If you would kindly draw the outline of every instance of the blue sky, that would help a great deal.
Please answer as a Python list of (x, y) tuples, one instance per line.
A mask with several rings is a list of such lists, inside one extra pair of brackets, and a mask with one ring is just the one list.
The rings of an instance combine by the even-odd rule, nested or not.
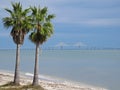
[[(26, 8), (30, 6), (36, 6), (40, 5), (41, 7), (46, 6), (48, 7), (49, 11), (49, 13), (53, 13), (56, 14), (56, 18), (53, 20), (54, 28), (54, 34), (47, 42), (42, 45), (45, 47), (52, 47), (61, 45), (70, 46), (75, 46), (79, 45), (83, 47), (88, 47), (107, 48), (120, 48), (120, 0), (7, 0), (2, 0), (0, 4), (0, 45), (0, 49), (5, 48), (5, 49), (12, 48), (16, 48), (15, 44), (13, 43), (12, 38), (9, 33), (10, 33), (10, 30), (3, 27), (3, 26), (1, 18), (2, 18), (8, 15), (5, 11), (4, 8), (11, 8), (11, 1), (13, 2), (17, 2), (20, 1), (22, 4), (24, 8)], [(27, 37), (25, 39), (24, 46), (23, 44), (22, 48), (33, 48), (36, 46), (28, 40), (28, 34)]]

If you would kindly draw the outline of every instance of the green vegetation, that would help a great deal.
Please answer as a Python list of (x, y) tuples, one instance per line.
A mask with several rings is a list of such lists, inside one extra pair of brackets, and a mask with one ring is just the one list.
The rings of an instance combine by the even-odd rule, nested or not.
[(18, 86), (20, 85), (20, 74), (19, 76), (20, 68), (20, 46), (23, 44), (25, 35), (31, 31), (29, 38), (36, 46), (35, 61), (34, 72), (34, 76), (32, 85), (34, 86), (38, 86), (39, 85), (38, 80), (38, 72), (39, 64), (38, 66), (39, 56), (39, 49), (40, 45), (42, 45), (53, 33), (53, 26), (51, 22), (51, 20), (56, 16), (52, 14), (48, 14), (48, 10), (47, 7), (42, 8), (38, 7), (38, 8), (34, 6), (24, 10), (22, 9), (22, 5), (19, 3), (12, 3), (12, 10), (8, 9), (4, 9), (9, 13), (9, 17), (7, 17), (3, 18), (3, 23), (6, 28), (11, 28), (11, 35), (13, 39), (13, 40), (17, 47), (16, 52), (16, 62), (15, 69), (14, 80), (12, 84)]
[(3, 23), (6, 28), (10, 28), (11, 30), (11, 35), (13, 39), (13, 40), (17, 47), (16, 48), (16, 63), (15, 68), (14, 83), (15, 85), (19, 85), (20, 81), (19, 71), (20, 69), (19, 70), (20, 64), (20, 46), (23, 44), (25, 35), (27, 34), (25, 33), (28, 33), (30, 29), (30, 25), (31, 26), (29, 22), (30, 18), (28, 15), (29, 11), (29, 9), (25, 9), (25, 10), (22, 9), (22, 5), (19, 3), (12, 3), (12, 8), (13, 8), (12, 10), (8, 9), (4, 9), (10, 14), (8, 15), (10, 16), (3, 18)]
[(30, 35), (29, 38), (36, 46), (35, 60), (34, 71), (33, 85), (35, 86), (38, 85), (38, 71), (39, 67), (38, 62), (39, 64), (38, 60), (39, 62), (39, 49), (40, 45), (44, 43), (53, 33), (53, 26), (51, 22), (51, 21), (55, 16), (52, 14), (48, 14), (48, 10), (47, 7), (42, 8), (38, 7), (39, 8), (35, 7), (32, 7), (30, 8), (32, 12), (31, 16), (32, 22), (31, 22), (33, 26), (33, 28), (32, 26), (33, 30)]
[(10, 82), (4, 85), (1, 85), (0, 88), (0, 90), (44, 90), (41, 86), (37, 86), (27, 85), (19, 86), (21, 85), (17, 86), (14, 86), (14, 83), (12, 82)]

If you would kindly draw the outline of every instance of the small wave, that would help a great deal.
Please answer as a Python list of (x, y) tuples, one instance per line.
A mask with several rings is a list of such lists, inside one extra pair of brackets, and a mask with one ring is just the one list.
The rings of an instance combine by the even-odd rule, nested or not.
[(26, 76), (32, 76), (33, 78), (33, 74), (31, 73), (25, 73)]
[[(57, 78), (56, 80), (53, 78), (49, 76), (45, 75), (39, 75), (39, 77), (38, 75), (39, 79), (48, 81), (52, 81), (56, 82)], [(28, 72), (24, 74), (27, 76), (32, 77), (35, 75), (33, 74)]]
[[(71, 81), (67, 80), (69, 81), (58, 78), (55, 78), (50, 76), (44, 75), (39, 75), (39, 79), (42, 80), (44, 80), (49, 82), (58, 83), (56, 84), (61, 84), (72, 87), (79, 88), (84, 87), (82, 88), (89, 87), (92, 89), (90, 90), (96, 90), (96, 87), (97, 89), (98, 90), (108, 90), (108, 89), (97, 87), (92, 86), (90, 85), (80, 83)], [(33, 77), (35, 75), (33, 74), (28, 72), (24, 74), (27, 76)]]

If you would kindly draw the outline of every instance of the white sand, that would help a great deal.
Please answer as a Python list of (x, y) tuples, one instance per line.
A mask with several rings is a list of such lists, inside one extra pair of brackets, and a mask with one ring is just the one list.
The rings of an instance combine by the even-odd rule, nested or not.
[[(88, 85), (78, 84), (66, 81), (60, 82), (53, 80), (47, 77), (47, 78), (44, 76), (40, 76), (39, 84), (46, 90), (109, 90), (107, 89), (106, 89), (98, 87)], [(14, 74), (10, 72), (8, 72), (0, 71), (0, 85), (3, 85), (11, 81), (13, 81), (13, 78)], [(20, 84), (23, 85), (28, 85), (32, 83), (32, 74), (28, 73), (24, 74), (21, 74), (20, 80)]]

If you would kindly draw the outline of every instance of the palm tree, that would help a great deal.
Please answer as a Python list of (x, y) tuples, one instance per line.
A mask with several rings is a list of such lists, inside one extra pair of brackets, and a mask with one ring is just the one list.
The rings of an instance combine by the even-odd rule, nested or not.
[(38, 63), (39, 57), (39, 49), (40, 45), (44, 43), (53, 33), (53, 26), (51, 22), (51, 18), (52, 20), (55, 16), (52, 14), (47, 15), (49, 14), (47, 14), (48, 10), (47, 7), (45, 7), (41, 9), (40, 7), (36, 8), (37, 7), (31, 7), (32, 13), (31, 15), (32, 19), (33, 30), (30, 35), (29, 38), (36, 46), (35, 61), (34, 72), (34, 76), (32, 85), (35, 86), (39, 85), (38, 84), (38, 75), (39, 61)]
[(19, 71), (20, 59), (20, 46), (23, 44), (25, 35), (27, 34), (31, 27), (29, 22), (30, 20), (30, 16), (28, 16), (28, 14), (30, 10), (28, 9), (23, 10), (22, 7), (23, 6), (19, 3), (21, 2), (17, 3), (12, 3), (13, 10), (12, 8), (12, 10), (8, 9), (4, 9), (11, 15), (8, 17), (3, 18), (3, 22), (5, 27), (7, 28), (11, 28), (12, 29), (11, 31), (11, 35), (13, 38), (13, 40), (17, 47), (16, 52), (16, 63), (15, 67), (14, 82), (12, 82), (16, 85), (19, 85), (20, 83), (20, 79), (19, 75), (20, 69)]

